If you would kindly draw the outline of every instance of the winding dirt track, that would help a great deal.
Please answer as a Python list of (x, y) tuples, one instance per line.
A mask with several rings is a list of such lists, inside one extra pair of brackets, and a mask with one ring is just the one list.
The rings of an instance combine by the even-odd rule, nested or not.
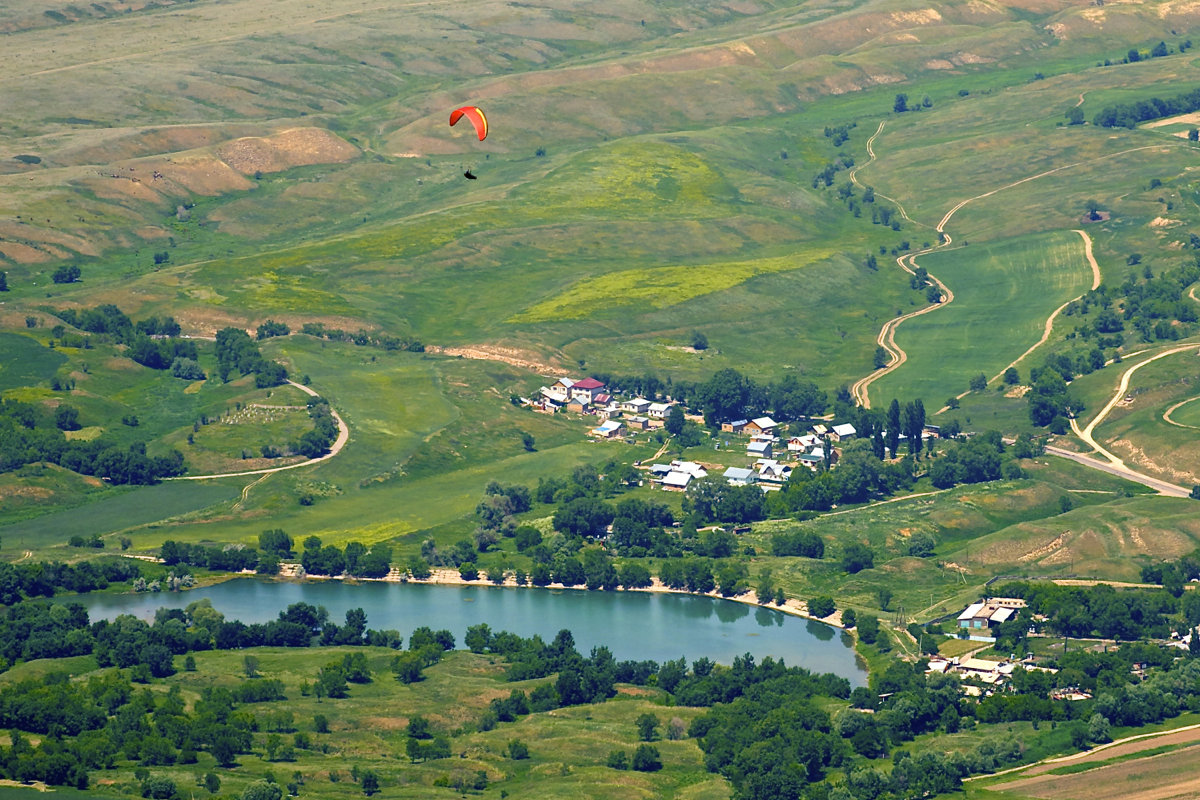
[[(907, 353), (895, 343), (895, 329), (907, 319), (939, 309), (953, 301), (955, 295), (944, 283), (928, 272), (929, 279), (943, 292), (941, 302), (887, 321), (883, 326), (877, 338), (878, 344), (888, 352), (890, 360), (887, 366), (856, 381), (850, 389), (856, 403), (865, 408), (870, 408), (869, 387), (871, 383), (898, 368), (907, 361)], [(968, 204), (994, 195), (1002, 191), (1066, 170), (1136, 152), (1173, 146), (1168, 144), (1153, 144), (1127, 149), (1091, 159), (1063, 165), (1023, 178), (961, 201), (948, 210), (935, 227), (941, 241), (933, 247), (897, 258), (897, 263), (907, 272), (913, 274), (917, 257), (938, 249), (944, 249), (952, 243), (952, 238), (945, 231), (945, 227), (956, 213)], [(861, 167), (865, 168), (876, 160), (874, 141), (884, 130), (885, 122), (881, 122), (878, 129), (868, 140), (866, 146), (869, 158)], [(860, 168), (856, 167), (848, 176), (856, 186), (862, 187), (856, 176)], [(1090, 239), (1080, 231), (1085, 240), (1085, 250), (1090, 251)], [(1098, 267), (1090, 257), (1094, 277), (1099, 274)], [(901, 206), (897, 203), (904, 218), (909, 219)], [(1050, 327), (1056, 310), (1046, 324)], [(896, 202), (879, 193), (880, 197)]]
[[(1126, 395), (1133, 373), (1148, 364), (1171, 355), (1187, 351), (1194, 351), (1198, 348), (1196, 344), (1172, 347), (1156, 354), (1126, 369), (1122, 375), (1116, 391), (1110, 400), (1086, 426), (1081, 429), (1076, 419), (1071, 419), (1071, 427), (1074, 433), (1097, 453), (1106, 458), (1117, 473), (1135, 480), (1148, 477), (1131, 469), (1119, 458), (1094, 440), (1093, 431)], [(1175, 491), (1158, 486), (1160, 493), (1186, 497), (1189, 491), (1182, 487), (1157, 479), (1153, 480)], [(1150, 485), (1144, 479), (1138, 481)]]
[(1200, 399), (1200, 397), (1193, 397), (1175, 404), (1164, 411), (1162, 417), (1165, 422), (1173, 426), (1190, 429), (1200, 429), (1200, 426), (1184, 424), (1171, 419), (1170, 415), (1179, 408), (1189, 403)]
[[(282, 471), (312, 466), (336, 456), (342, 449), (348, 441), (350, 430), (337, 411), (331, 408), (331, 414), (338, 426), (339, 434), (329, 452), (319, 457), (302, 462), (283, 466), (253, 470), (203, 475), (173, 477), (165, 480), (201, 480), (256, 475), (266, 475)], [(288, 381), (289, 384), (314, 397), (320, 396), (317, 392), (308, 387), (293, 381)], [(244, 488), (240, 502), (244, 502), (249, 489), (260, 481), (256, 481)]]

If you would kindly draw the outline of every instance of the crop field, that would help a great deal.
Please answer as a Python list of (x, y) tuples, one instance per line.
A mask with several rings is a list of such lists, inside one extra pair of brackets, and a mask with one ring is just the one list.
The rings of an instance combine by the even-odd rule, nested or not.
[(1046, 769), (1039, 767), (1029, 771), (1019, 778), (992, 785), (989, 790), (979, 796), (1003, 800), (1018, 797), (1044, 798), (1048, 800), (1073, 800), (1077, 798), (1096, 798), (1100, 800), (1123, 797), (1139, 800), (1163, 800), (1194, 795), (1196, 788), (1195, 767), (1200, 761), (1200, 750), (1196, 746), (1196, 731), (1185, 731), (1103, 750), (1091, 756), (1073, 760), (1058, 768)]

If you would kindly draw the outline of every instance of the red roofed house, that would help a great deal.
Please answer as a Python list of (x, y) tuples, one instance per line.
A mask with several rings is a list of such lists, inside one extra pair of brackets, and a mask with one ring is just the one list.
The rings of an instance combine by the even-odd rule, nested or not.
[(569, 389), (569, 394), (571, 399), (576, 399), (581, 400), (590, 404), (595, 400), (596, 396), (604, 392), (605, 384), (593, 378), (589, 377), (574, 383)]

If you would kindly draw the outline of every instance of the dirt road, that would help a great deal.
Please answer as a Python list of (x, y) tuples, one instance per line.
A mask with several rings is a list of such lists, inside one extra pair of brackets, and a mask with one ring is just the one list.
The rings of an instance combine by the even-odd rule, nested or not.
[[(165, 480), (199, 480), (256, 475), (265, 475), (292, 469), (312, 466), (336, 456), (349, 440), (349, 428), (336, 410), (330, 408), (331, 414), (338, 426), (339, 433), (329, 452), (319, 457), (302, 462), (283, 466), (253, 470), (203, 475), (191, 475), (169, 478)], [(289, 384), (314, 397), (319, 396), (317, 392), (308, 387), (293, 381), (288, 381)], [(241, 499), (245, 501), (245, 490)]]

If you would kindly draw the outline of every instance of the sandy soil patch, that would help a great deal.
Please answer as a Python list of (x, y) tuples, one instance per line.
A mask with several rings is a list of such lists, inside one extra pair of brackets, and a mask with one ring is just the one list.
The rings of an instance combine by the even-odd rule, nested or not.
[(1181, 220), (1174, 220), (1162, 217), (1157, 217), (1148, 224), (1153, 228), (1165, 228), (1181, 224)]
[[(1144, 123), (1141, 127), (1148, 128), (1157, 128), (1175, 124), (1195, 124), (1200, 123), (1200, 112), (1195, 112), (1156, 120)], [(1190, 4), (1195, 8), (1200, 9), (1200, 2)]]
[(1066, 533), (1059, 535), (1048, 543), (1029, 552), (1017, 558), (1020, 563), (1026, 563), (1049, 555), (1062, 547), (1066, 540)]
[(53, 496), (53, 492), (45, 487), (31, 486), (8, 486), (6, 487), (0, 487), (0, 498), (4, 497), (25, 499), (38, 501), (47, 499)]
[(217, 153), (230, 167), (244, 174), (279, 172), (293, 167), (318, 164), (341, 163), (351, 160), (360, 154), (357, 148), (329, 131), (318, 128), (307, 127), (290, 129), (265, 137), (248, 137), (235, 140), (219, 147)]
[(1025, 385), (1020, 385), (1012, 388), (1005, 392), (1004, 396), (1007, 398), (1020, 398), (1025, 396), (1030, 391), (1030, 387)]
[(890, 15), (892, 20), (898, 23), (922, 25), (931, 24), (942, 20), (941, 14), (936, 10), (932, 8), (919, 10), (894, 12)]
[(562, 367), (552, 365), (540, 359), (537, 354), (516, 348), (493, 345), (474, 345), (467, 347), (445, 347), (433, 345), (425, 347), (427, 352), (473, 359), (496, 361), (544, 373), (555, 373), (561, 371)]
[(1152, 473), (1169, 476), (1169, 480), (1178, 481), (1187, 484), (1194, 484), (1200, 481), (1200, 477), (1190, 471), (1177, 469), (1169, 464), (1159, 462), (1151, 458), (1140, 448), (1136, 446), (1129, 440), (1119, 439), (1107, 445), (1113, 450), (1121, 453), (1123, 460), (1132, 462), (1139, 467)]
[(193, 193), (209, 196), (228, 192), (245, 190), (254, 186), (253, 182), (221, 160), (211, 155), (191, 155), (184, 157), (180, 157), (146, 162), (146, 168), (161, 173), (163, 181), (176, 184)]
[(35, 789), (40, 792), (46, 792), (51, 791), (47, 784), (37, 781), (26, 783), (22, 783), (14, 780), (6, 779), (0, 779), (0, 786), (5, 786), (29, 788)]

